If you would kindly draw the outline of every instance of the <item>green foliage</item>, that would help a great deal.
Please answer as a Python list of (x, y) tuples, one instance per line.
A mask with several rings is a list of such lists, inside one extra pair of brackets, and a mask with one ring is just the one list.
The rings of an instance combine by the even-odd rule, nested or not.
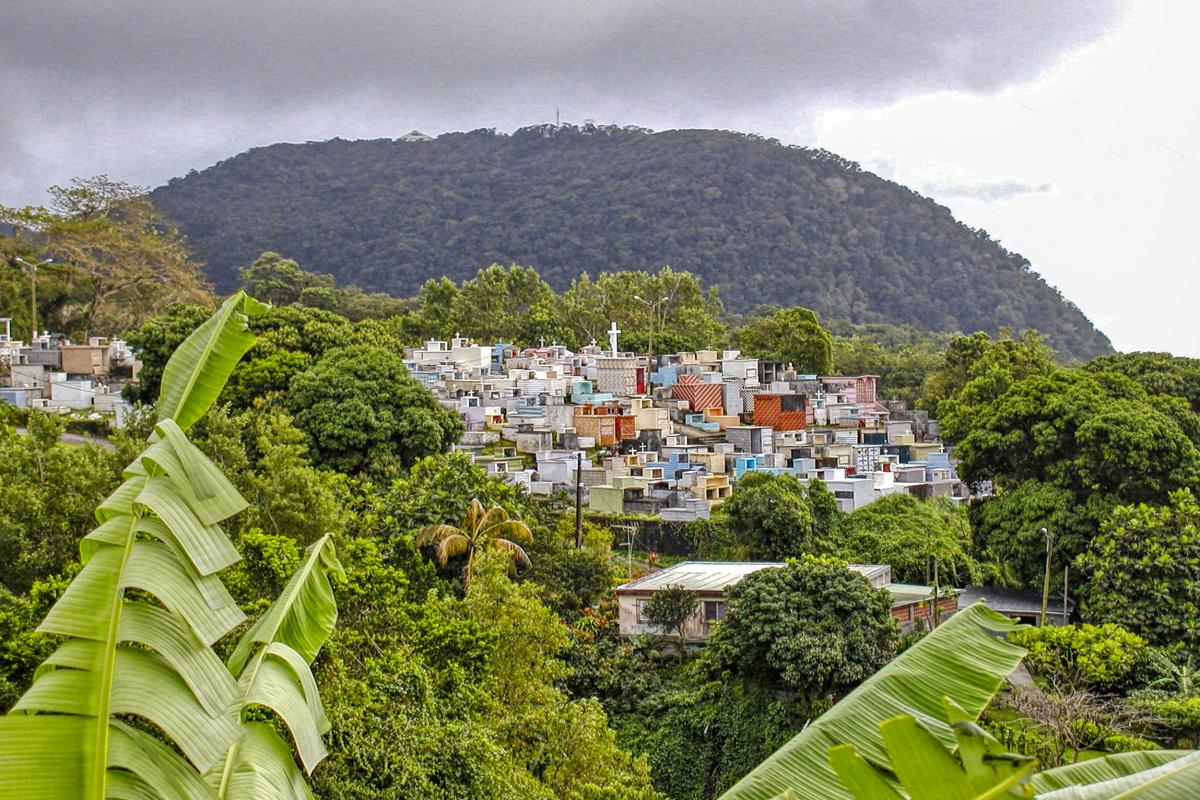
[(1041, 335), (1034, 331), (1027, 331), (1018, 340), (1005, 336), (994, 341), (983, 332), (952, 338), (947, 347), (942, 368), (928, 377), (926, 401), (935, 415), (941, 419), (944, 432), (952, 439), (962, 438), (970, 426), (977, 411), (989, 409), (1015, 383), (1031, 376), (1043, 375), (1052, 371), (1051, 351), (1047, 348)]
[(669, 586), (654, 593), (650, 599), (643, 605), (643, 615), (648, 622), (661, 630), (665, 634), (673, 634), (679, 638), (683, 638), (685, 626), (695, 613), (699, 603), (697, 594), (681, 586)]
[(1151, 395), (1180, 397), (1187, 401), (1192, 411), (1200, 413), (1200, 359), (1178, 357), (1165, 353), (1138, 352), (1134, 353), (1115, 353), (1099, 357), (1086, 364), (1086, 370), (1097, 372), (1119, 373), (1132, 378)]
[(78, 557), (78, 542), (95, 524), (94, 509), (121, 481), (121, 469), (132, 455), (127, 449), (115, 453), (94, 445), (74, 445), (58, 442), (65, 425), (60, 417), (36, 411), (29, 414), (26, 422), (28, 435), (17, 435), (13, 429), (0, 423), (0, 461), (4, 466), (4, 479), (0, 481), (0, 585), (19, 594), (26, 592), (37, 580), (61, 573)]
[(484, 508), (478, 499), (473, 499), (460, 528), (447, 524), (429, 525), (422, 529), (414, 542), (419, 546), (430, 546), (440, 566), (444, 568), (450, 559), (463, 557), (463, 585), (470, 583), (478, 559), (486, 552), (506, 553), (514, 566), (530, 567), (531, 563), (522, 545), (529, 545), (533, 540), (530, 530), (524, 522), (510, 518), (507, 511), (500, 507)]
[(1107, 623), (1102, 625), (1092, 624), (1051, 626), (1021, 630), (1012, 635), (1011, 640), (1028, 651), (1025, 663), (1034, 673), (1069, 691), (1087, 690), (1110, 691), (1120, 688), (1130, 674), (1145, 656), (1146, 641), (1116, 624)]
[(822, 328), (816, 314), (807, 308), (793, 307), (755, 318), (740, 331), (738, 341), (746, 355), (762, 359), (790, 363), (799, 373), (825, 375), (832, 371), (832, 340), (828, 332)]
[(751, 472), (738, 481), (732, 494), (720, 507), (719, 518), (729, 529), (736, 553), (726, 555), (752, 560), (779, 560), (807, 553), (826, 553), (831, 551), (834, 541), (834, 529), (839, 520), (835, 498), (819, 481), (807, 486), (791, 475)]
[(211, 311), (203, 306), (192, 304), (181, 304), (172, 307), (162, 315), (153, 317), (126, 334), (125, 338), (142, 363), (137, 381), (126, 385), (122, 393), (129, 402), (152, 403), (158, 396), (164, 367), (173, 352), (194, 330), (210, 316)]
[(832, 349), (833, 372), (842, 375), (874, 374), (880, 376), (877, 395), (882, 399), (900, 399), (914, 406), (925, 399), (927, 381), (946, 363), (943, 354), (947, 349), (951, 338), (950, 334), (925, 332), (911, 326), (899, 326), (886, 323), (855, 325), (842, 321), (828, 321), (825, 326), (833, 336)]
[[(906, 797), (916, 800), (988, 800), (1002, 795), (1019, 796), (1028, 794), (1018, 790), (1036, 764), (1033, 759), (1006, 752), (997, 740), (975, 723), (972, 716), (946, 698), (945, 702), (957, 745), (957, 758), (945, 749), (941, 742), (911, 715), (901, 715), (882, 722), (878, 725), (891, 770), (882, 770), (863, 756), (854, 744), (839, 745), (830, 750), (830, 763), (841, 781), (857, 800), (902, 800)], [(903, 786), (904, 795), (891, 787), (892, 780)]]
[(319, 796), (359, 798), (453, 798), (654, 800), (645, 763), (618, 748), (602, 708), (594, 701), (572, 701), (555, 685), (568, 675), (563, 657), (571, 643), (566, 629), (540, 601), (536, 584), (510, 582), (504, 559), (484, 558), (462, 601), (438, 594), (414, 595), (402, 571), (390, 566), (374, 542), (363, 538), (343, 550), (348, 582), (342, 589), (342, 619), (322, 675), (334, 727), (330, 760), (316, 776)]
[(869, 676), (895, 655), (899, 633), (891, 614), (891, 598), (886, 590), (875, 589), (866, 578), (848, 569), (844, 561), (806, 556), (801, 561), (753, 573), (725, 591), (727, 604), (726, 617), (710, 639), (703, 658), (711, 673), (750, 680), (763, 686), (796, 692), (808, 707), (821, 700), (844, 692)]
[(381, 474), (402, 466), (408, 467), (421, 457), (447, 450), (464, 431), (458, 415), (441, 407), (427, 389), (410, 377), (399, 356), (381, 348), (369, 347), (332, 349), (310, 368), (293, 379), (285, 401), (297, 424), (308, 436), (317, 462), (346, 473), (369, 472)]
[(574, 541), (573, 519), (565, 515), (560, 518), (557, 530), (547, 527), (536, 529), (533, 542), (524, 547), (532, 563), (529, 578), (539, 586), (541, 600), (562, 619), (573, 620), (583, 609), (589, 609), (601, 601), (611, 588), (609, 557), (610, 549), (608, 545), (612, 535), (606, 530), (585, 522), (584, 547), (576, 548)]
[(764, 688), (739, 682), (729, 683), (714, 681), (684, 690), (667, 691), (649, 698), (638, 717), (647, 727), (630, 740), (631, 747), (646, 754), (658, 790), (675, 800), (712, 800), (733, 785), (738, 779), (794, 735), (805, 722), (801, 710)]
[(998, 331), (1003, 325), (1044, 330), (1057, 350), (1069, 358), (1088, 358), (1109, 351), (1109, 343), (1078, 310), (1032, 271), (1026, 259), (1005, 250), (985, 233), (957, 223), (946, 208), (825, 151), (781, 146), (777, 141), (719, 131), (671, 131), (651, 135), (638, 129), (535, 127), (505, 135), (489, 131), (447, 134), (422, 145), (386, 140), (277, 145), (256, 149), (169, 184), (152, 194), (158, 206), (179, 221), (219, 288), (233, 289), (237, 268), (258, 256), (265, 241), (304, 264), (367, 288), (405, 296), (431, 278), (467, 279), (489, 263), (533, 266), (552, 287), (563, 292), (583, 271), (595, 276), (607, 269), (653, 270), (666, 263), (693, 272), (737, 312), (748, 312), (767, 302), (810, 307), (824, 318), (907, 324), (938, 331)]
[(30, 332), (30, 293), (36, 283), (38, 329), (63, 332), (75, 339), (85, 339), (90, 334), (110, 335), (141, 324), (144, 320), (181, 303), (210, 303), (211, 295), (198, 263), (190, 259), (186, 242), (172, 223), (160, 214), (143, 189), (102, 176), (72, 180), (71, 185), (50, 187), (50, 207), (0, 208), (0, 263), (0, 316), (14, 317), (14, 331)]
[(1051, 483), (1031, 480), (971, 504), (969, 511), (977, 558), (994, 566), (1004, 583), (1031, 588), (1040, 587), (1043, 579), (1045, 562), (1045, 541), (1040, 531), (1043, 526), (1054, 531), (1055, 541), (1053, 567), (1056, 577), (1064, 565), (1070, 565), (1074, 557), (1085, 549), (1095, 531), (1096, 507), (1085, 500), (1082, 505), (1074, 494)]
[(600, 271), (594, 281), (586, 272), (572, 280), (569, 287), (563, 287), (559, 308), (560, 319), (567, 332), (565, 341), (578, 346), (594, 340), (605, 342), (610, 321), (615, 321), (621, 331), (622, 347), (645, 352), (653, 333), (655, 352), (670, 352), (720, 346), (728, 336), (720, 319), (723, 307), (715, 288), (705, 289), (698, 275), (664, 266), (655, 272), (629, 271)]
[(941, 582), (959, 586), (975, 582), (977, 569), (970, 555), (971, 541), (965, 510), (960, 505), (944, 499), (919, 500), (908, 494), (897, 493), (885, 496), (847, 516), (840, 533), (840, 555), (852, 563), (889, 564), (892, 568), (893, 580), (900, 583), (933, 584), (932, 561), (937, 560)]
[(845, 800), (852, 797), (834, 772), (827, 758), (831, 746), (851, 743), (879, 766), (889, 767), (879, 724), (902, 713), (921, 717), (922, 725), (947, 748), (957, 743), (952, 726), (946, 723), (945, 697), (950, 697), (963, 711), (962, 717), (973, 721), (990, 702), (1006, 678), (1020, 662), (1024, 651), (996, 635), (1010, 633), (1018, 626), (980, 604), (963, 609), (869, 678), (859, 687), (815, 720), (722, 796), (723, 800), (772, 800), (790, 790), (796, 797), (816, 797)]
[(461, 452), (426, 456), (416, 461), (406, 473), (393, 479), (380, 498), (379, 516), (385, 519), (389, 529), (397, 534), (408, 534), (409, 539), (419, 529), (429, 525), (459, 522), (465, 518), (472, 501), (477, 498), (486, 507), (499, 506), (515, 517), (528, 517), (528, 502), (518, 486), (500, 479), (488, 477), (484, 470), (472, 463), (469, 455)]
[(274, 306), (283, 306), (297, 303), (304, 291), (313, 288), (333, 288), (334, 281), (332, 276), (315, 274), (302, 270), (296, 262), (273, 252), (264, 252), (250, 265), (240, 270), (239, 277), (243, 288), (248, 294)]
[(295, 261), (269, 251), (263, 253), (251, 264), (240, 271), (238, 276), (243, 289), (248, 293), (276, 306), (296, 305), (316, 309), (334, 311), (352, 320), (391, 317), (405, 313), (405, 303), (385, 294), (366, 294), (353, 285), (337, 289), (333, 276), (303, 271)]
[[(124, 796), (258, 798), (302, 796), (308, 792), (291, 753), (294, 745), (307, 774), (325, 757), (321, 734), (329, 729), (309, 667), (337, 618), (327, 573), (340, 571), (327, 536), (315, 544), (277, 602), (242, 636), (226, 669), (211, 647), (246, 618), (216, 574), (240, 559), (218, 524), (247, 507), (234, 486), (184, 433), (213, 403), (234, 365), (254, 341), (244, 322), (262, 306), (239, 293), (180, 345), (163, 370), (158, 419), (151, 442), (123, 471), (124, 482), (95, 509), (97, 525), (79, 544), (83, 565), (36, 630), (58, 638), (56, 649), (34, 673), (32, 685), (0, 721), (0, 797), (92, 797)], [(251, 707), (275, 714), (292, 742), (288, 744), (273, 727), (245, 715)], [(150, 723), (170, 745), (124, 720), (132, 716)], [(45, 447), (58, 430), (35, 427), (33, 440)], [(18, 664), (29, 655), (17, 650)]]
[(1150, 714), (1152, 722), (1152, 734), (1155, 739), (1170, 746), (1195, 748), (1200, 745), (1200, 697), (1194, 696), (1188, 697), (1151, 695), (1136, 698), (1135, 702)]
[(1182, 490), (1172, 494), (1168, 506), (1124, 506), (1115, 508), (1079, 562), (1088, 576), (1083, 598), (1082, 613), (1085, 620), (1116, 623), (1157, 645), (1180, 645), (1193, 651), (1200, 645), (1200, 521), (1200, 506), (1190, 491)]
[[(1043, 371), (1037, 366), (1025, 377), (1010, 380), (1016, 373), (997, 368), (998, 379), (975, 378), (957, 395), (941, 404), (952, 409), (945, 422), (959, 437), (959, 472), (966, 481), (993, 480), (997, 494), (971, 511), (981, 549), (997, 558), (1019, 583), (1032, 587), (1040, 582), (1035, 545), (1041, 526), (1054, 531), (1059, 569), (1078, 557), (1113, 508), (1122, 504), (1164, 502), (1170, 492), (1200, 481), (1200, 452), (1172, 418), (1158, 409), (1141, 387), (1122, 375), (1065, 369)], [(986, 361), (993, 348), (975, 363)]]

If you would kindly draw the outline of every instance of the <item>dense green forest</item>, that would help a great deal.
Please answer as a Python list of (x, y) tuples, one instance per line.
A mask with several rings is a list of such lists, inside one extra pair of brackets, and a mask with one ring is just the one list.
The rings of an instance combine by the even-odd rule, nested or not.
[[(824, 780), (834, 781), (821, 737), (814, 756), (800, 731), (832, 725), (840, 741), (863, 741), (836, 721), (850, 691), (902, 692), (886, 675), (911, 655), (931, 686), (941, 673), (977, 674), (982, 644), (899, 636), (886, 595), (844, 567), (846, 562), (892, 563), (897, 580), (924, 582), (936, 561), (946, 582), (1040, 587), (1042, 543), (1032, 531), (1049, 524), (1059, 536), (1052, 564), (1054, 592), (1069, 564), (1085, 625), (1016, 633), (1040, 688), (1036, 696), (997, 688), (1023, 651), (991, 649), (987, 680), (969, 693), (971, 716), (983, 712), (980, 736), (1049, 767), (1071, 764), (1082, 752), (1128, 754), (1196, 743), (1200, 702), (1191, 667), (1200, 647), (1194, 624), (1200, 580), (1195, 549), (1200, 518), (1194, 491), (1200, 476), (1200, 405), (1191, 389), (1198, 362), (1156, 354), (1106, 356), (1080, 368), (1058, 366), (1037, 334), (995, 340), (983, 333), (937, 342), (904, 329), (840, 327), (841, 335), (813, 332), (832, 351), (864, 358), (919, 350), (902, 359), (906, 384), (942, 414), (969, 480), (992, 482), (996, 494), (969, 507), (894, 495), (846, 516), (820, 481), (806, 485), (789, 475), (748, 475), (711, 520), (687, 524), (678, 532), (696, 558), (789, 560), (786, 568), (755, 573), (729, 592), (729, 612), (704, 650), (691, 653), (656, 635), (619, 639), (612, 588), (630, 576), (625, 554), (613, 554), (611, 520), (587, 519), (579, 548), (568, 498), (537, 501), (447, 450), (461, 429), (394, 361), (423, 314), (353, 321), (337, 311), (303, 305), (254, 306), (242, 359), (230, 357), (222, 380), (202, 383), (215, 406), (189, 410), (189, 438), (247, 503), (231, 505), (223, 526), (241, 558), (221, 572), (230, 596), (254, 623), (288, 592), (292, 576), (336, 544), (327, 577), (339, 610), (310, 661), (330, 727), (310, 782), (319, 798), (567, 798), (571, 800), (708, 800), (746, 796), (738, 782), (756, 768), (773, 781), (768, 755), (784, 746)], [(168, 360), (211, 314), (199, 306), (179, 306), (129, 332), (146, 361), (141, 410), (108, 449), (60, 442), (64, 421), (55, 415), (5, 410), (0, 443), (0, 708), (12, 708), (62, 640), (35, 627), (81, 572), (80, 539), (108, 516), (137, 465), (162, 448), (162, 415), (178, 395), (168, 387)], [(292, 280), (321, 283), (268, 261), (243, 275), (284, 302)], [(892, 699), (887, 706), (945, 718), (939, 695)], [(389, 386), (387, 414), (362, 413)], [(992, 643), (1001, 621), (986, 619), (976, 635)], [(1137, 762), (1144, 767), (1173, 754), (1154, 750)], [(656, 556), (639, 551), (633, 570), (647, 569)], [(216, 654), (236, 660), (237, 649), (219, 641)], [(1148, 588), (1130, 601), (1129, 580)]]
[(581, 273), (656, 269), (667, 263), (716, 287), (729, 310), (745, 313), (765, 304), (808, 307), (824, 317), (862, 324), (885, 322), (944, 332), (1038, 328), (1064, 358), (1087, 359), (1111, 350), (1107, 339), (1075, 307), (1031, 270), (1027, 260), (955, 220), (947, 209), (829, 152), (783, 146), (775, 141), (723, 131), (669, 131), (565, 126), (525, 128), (507, 136), (488, 130), (443, 135), (433, 142), (351, 141), (275, 145), (250, 151), (162, 186), (151, 194), (156, 205), (180, 226), (219, 290), (233, 288), (239, 269), (268, 248), (289, 255), (307, 268), (368, 290), (410, 297), (430, 278), (465, 279), (490, 263), (531, 265), (555, 290), (564, 291)]

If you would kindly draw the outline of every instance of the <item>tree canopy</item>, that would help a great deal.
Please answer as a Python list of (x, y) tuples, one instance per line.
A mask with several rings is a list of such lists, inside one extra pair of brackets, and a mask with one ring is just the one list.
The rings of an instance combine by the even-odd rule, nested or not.
[(821, 326), (816, 314), (807, 308), (795, 307), (757, 317), (739, 333), (739, 343), (747, 355), (769, 360), (791, 363), (799, 373), (824, 375), (832, 372), (832, 338)]
[[(955, 220), (949, 210), (834, 154), (730, 132), (693, 130), (656, 133), (610, 127), (535, 126), (506, 135), (489, 130), (447, 134), (423, 144), (389, 140), (280, 144), (252, 150), (156, 189), (152, 199), (182, 226), (218, 288), (234, 288), (238, 270), (268, 248), (363, 289), (411, 297), (430, 279), (466, 280), (491, 263), (530, 265), (554, 290), (565, 291), (584, 272), (594, 277), (608, 270), (655, 270), (664, 264), (696, 274), (735, 312), (747, 313), (765, 304), (808, 307), (826, 319), (907, 324), (934, 331), (1042, 330), (1062, 355), (1082, 360), (1111, 350), (1108, 342), (1074, 306), (1032, 271), (1029, 262), (985, 234)], [(663, 294), (640, 294), (651, 302)]]
[(334, 348), (290, 382), (286, 405), (294, 414), (297, 426), (307, 433), (317, 461), (347, 473), (374, 471), (384, 473), (399, 466), (408, 466), (423, 456), (447, 450), (460, 436), (464, 427), (458, 415), (441, 407), (427, 389), (409, 375), (400, 357), (388, 350), (374, 346)]
[(729, 528), (732, 549), (744, 559), (780, 560), (805, 554), (829, 553), (834, 545), (834, 530), (840, 519), (835, 499), (819, 480), (806, 485), (791, 475), (776, 475), (764, 472), (752, 472), (746, 474), (738, 481), (732, 494), (719, 508), (719, 521)]
[(0, 303), (0, 315), (12, 317), (18, 329), (29, 329), (29, 293), (33, 277), (30, 267), (36, 266), (38, 328), (55, 330), (81, 339), (89, 335), (115, 335), (181, 303), (199, 303), (211, 307), (211, 294), (200, 264), (192, 260), (185, 240), (140, 188), (102, 176), (73, 180), (71, 185), (50, 187), (50, 207), (0, 208), (0, 224), (11, 232), (0, 236), (0, 258), (7, 263)]
[(850, 688), (873, 673), (895, 655), (899, 631), (890, 613), (892, 601), (889, 592), (874, 588), (866, 578), (848, 569), (846, 563), (835, 558), (807, 556), (781, 567), (755, 571), (726, 590), (727, 615), (709, 641), (703, 658), (713, 671), (759, 683), (764, 686), (795, 691), (809, 704)]

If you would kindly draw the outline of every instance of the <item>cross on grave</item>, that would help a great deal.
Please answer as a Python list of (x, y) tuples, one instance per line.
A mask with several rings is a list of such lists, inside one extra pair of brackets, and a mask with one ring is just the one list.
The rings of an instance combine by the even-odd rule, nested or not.
[(611, 353), (613, 357), (617, 357), (618, 335), (621, 331), (617, 327), (615, 321), (612, 321), (608, 333), (610, 345)]
[(544, 340), (544, 336), (543, 336), (539, 338), (539, 346), (540, 348), (544, 348), (545, 344)]

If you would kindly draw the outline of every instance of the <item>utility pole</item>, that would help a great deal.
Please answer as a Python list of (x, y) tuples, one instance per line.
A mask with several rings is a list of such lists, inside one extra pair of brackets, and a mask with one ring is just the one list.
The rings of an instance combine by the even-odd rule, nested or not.
[(575, 529), (576, 549), (582, 549), (582, 513), (581, 509), (582, 493), (582, 484), (581, 480), (582, 464), (582, 452), (577, 452), (576, 481), (575, 504)]
[(1044, 527), (1040, 529), (1045, 539), (1046, 545), (1046, 555), (1043, 588), (1043, 592), (1041, 612), (1039, 627), (1045, 626), (1047, 617), (1049, 594), (1049, 588), (1051, 569), (1051, 561), (1053, 549), (1053, 535)]
[(1069, 564), (1064, 567), (1064, 582), (1063, 593), (1062, 616), (1062, 622), (1064, 625), (1069, 624), (1068, 611), (1068, 593), (1069, 571)]
[(932, 628), (937, 628), (940, 624), (940, 591), (938, 567), (938, 562), (935, 555), (933, 562), (933, 582), (934, 594), (933, 615), (932, 614), (933, 623)]
[(620, 530), (626, 533), (627, 539), (620, 545), (627, 548), (627, 555), (628, 575), (631, 580), (633, 576), (632, 557), (632, 552), (635, 541), (635, 533), (638, 526), (631, 524), (619, 525), (610, 526), (616, 530)]
[(31, 346), (37, 338), (36, 286), (36, 278), (38, 268), (53, 263), (54, 259), (50, 258), (44, 260), (36, 264), (32, 264), (20, 257), (15, 257), (15, 260), (29, 269), (31, 282), (31, 293), (30, 306), (32, 335), (30, 340)]

